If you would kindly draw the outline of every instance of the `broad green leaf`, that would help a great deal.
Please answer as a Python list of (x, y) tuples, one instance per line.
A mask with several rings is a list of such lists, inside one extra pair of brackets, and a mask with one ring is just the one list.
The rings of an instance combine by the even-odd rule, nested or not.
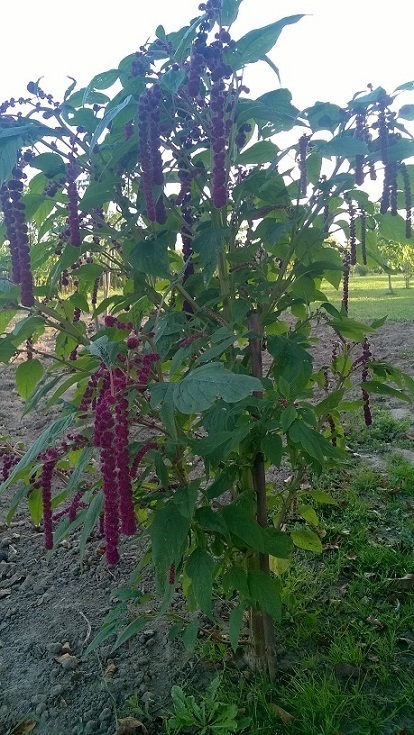
[(42, 491), (42, 488), (34, 488), (28, 495), (28, 506), (30, 515), (32, 522), (38, 526), (43, 516)]
[(218, 229), (209, 228), (194, 237), (192, 243), (192, 247), (195, 253), (199, 254), (199, 259), (202, 266), (203, 277), (206, 284), (209, 282), (215, 271), (217, 266), (218, 257), (220, 253), (224, 252), (225, 246), (225, 235), (230, 231), (227, 229)]
[(97, 89), (101, 90), (103, 89), (107, 89), (113, 85), (117, 80), (120, 72), (116, 69), (112, 69), (94, 76), (88, 86), (85, 90), (82, 103), (84, 105), (88, 103), (89, 99), (90, 92)]
[(270, 141), (259, 141), (247, 149), (240, 153), (235, 164), (239, 165), (258, 164), (270, 162), (276, 158), (279, 151), (279, 149), (275, 144)]
[(292, 543), (289, 535), (270, 526), (270, 527), (263, 529), (265, 548), (265, 552), (274, 557), (282, 559), (289, 559), (292, 554)]
[(295, 530), (291, 531), (291, 537), (294, 544), (299, 548), (315, 552), (316, 553), (322, 553), (322, 543), (319, 537), (315, 532), (308, 528), (304, 528), (300, 530)]
[(302, 421), (296, 419), (292, 424), (288, 431), (289, 440), (300, 446), (302, 450), (315, 459), (322, 465), (324, 462), (324, 451), (325, 447), (323, 437), (316, 431), (308, 426)]
[[(113, 121), (120, 112), (128, 105), (132, 98), (131, 95), (128, 95), (123, 102), (118, 105), (110, 110), (102, 119), (99, 123), (91, 140), (90, 145), (90, 150), (94, 151), (93, 150), (95, 146), (98, 142), (102, 134), (109, 124), (109, 123)], [(72, 102), (68, 99), (68, 103)]]
[(44, 373), (44, 368), (41, 362), (37, 359), (31, 359), (19, 364), (16, 371), (16, 384), (17, 390), (20, 396), (25, 399), (31, 394), (39, 380), (41, 379)]
[(180, 412), (185, 414), (198, 413), (206, 410), (219, 398), (228, 403), (236, 403), (254, 392), (262, 390), (262, 384), (260, 380), (250, 376), (237, 374), (225, 369), (222, 363), (209, 363), (193, 370), (182, 380), (174, 384), (173, 400), (176, 407)]
[(112, 200), (114, 196), (114, 188), (117, 182), (115, 179), (111, 179), (104, 182), (93, 182), (87, 187), (81, 200), (80, 201), (80, 209), (84, 212), (88, 212)]
[(226, 572), (223, 578), (223, 587), (230, 596), (235, 590), (243, 597), (249, 597), (249, 591), (247, 578), (247, 574), (244, 568), (236, 565), (233, 565), (228, 572)]
[(194, 516), (194, 520), (202, 529), (225, 536), (229, 534), (228, 529), (223, 519), (218, 513), (208, 506), (202, 506), (195, 511)]
[(276, 622), (281, 622), (281, 607), (282, 607), (279, 582), (271, 576), (260, 570), (256, 570), (248, 572), (248, 580), (250, 597), (259, 607), (267, 612)]
[(319, 520), (317, 515), (313, 507), (309, 505), (301, 504), (298, 507), (298, 512), (302, 517), (306, 521), (311, 524), (315, 526), (319, 526)]
[(255, 62), (259, 60), (273, 48), (285, 26), (296, 23), (303, 17), (303, 14), (286, 17), (276, 22), (261, 28), (252, 30), (237, 41), (236, 49), (231, 56), (231, 63), (236, 70), (247, 64)]
[(268, 338), (268, 349), (270, 353), (275, 359), (274, 374), (276, 379), (282, 377), (296, 389), (301, 389), (305, 387), (312, 373), (312, 357), (306, 349), (292, 340), (279, 334)]
[(344, 135), (335, 137), (330, 142), (323, 143), (319, 146), (319, 150), (324, 157), (338, 156), (342, 156), (346, 157), (351, 156), (368, 154), (368, 147), (366, 143), (353, 137), (353, 135)]
[(225, 467), (215, 478), (211, 485), (206, 488), (205, 493), (206, 497), (210, 500), (218, 497), (229, 490), (234, 484), (238, 476), (239, 472), (238, 468), (232, 464)]
[(155, 511), (149, 531), (152, 543), (153, 562), (158, 574), (160, 578), (165, 575), (172, 563), (178, 564), (181, 558), (189, 529), (190, 525), (190, 519), (183, 516), (173, 502), (170, 502)]
[(412, 401), (405, 393), (390, 386), (384, 383), (377, 381), (372, 380), (361, 383), (361, 388), (367, 392), (376, 394), (392, 396), (401, 400), (408, 402)]
[(49, 177), (65, 174), (66, 167), (64, 161), (59, 154), (50, 152), (46, 152), (38, 155), (31, 159), (30, 160), (29, 165), (33, 168), (38, 169), (44, 173)]
[(266, 549), (267, 539), (263, 530), (247, 511), (233, 504), (223, 507), (221, 513), (230, 532), (242, 540), (248, 547), (253, 548), (266, 554)]
[(202, 548), (197, 548), (190, 556), (186, 564), (186, 572), (191, 580), (192, 590), (196, 601), (199, 607), (207, 616), (212, 617), (212, 586), (213, 572), (215, 564), (211, 556)]
[(278, 434), (269, 434), (263, 438), (261, 444), (261, 448), (267, 458), (271, 463), (277, 467), (280, 467), (282, 456), (283, 448), (281, 436)]
[(224, 26), (229, 26), (236, 20), (238, 13), (239, 7), (242, 1), (243, 0), (223, 0), (222, 4), (221, 13), (221, 21)]
[(12, 170), (16, 164), (18, 155), (23, 143), (23, 138), (19, 136), (16, 136), (0, 140), (0, 186), (8, 180), (10, 179)]
[(186, 626), (182, 635), (182, 638), (185, 649), (190, 653), (194, 651), (197, 640), (199, 625), (198, 620), (194, 619)]
[(145, 241), (136, 243), (128, 242), (128, 246), (127, 257), (133, 268), (143, 273), (161, 278), (170, 278), (168, 252), (167, 245), (164, 238), (156, 238), (146, 239)]

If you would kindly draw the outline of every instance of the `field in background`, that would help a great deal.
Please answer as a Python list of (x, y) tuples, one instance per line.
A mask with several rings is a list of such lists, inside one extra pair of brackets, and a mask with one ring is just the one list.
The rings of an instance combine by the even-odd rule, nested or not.
[[(349, 317), (363, 320), (380, 318), (387, 315), (389, 320), (404, 321), (414, 321), (414, 280), (412, 287), (406, 289), (402, 275), (392, 276), (393, 293), (391, 295), (388, 289), (388, 276), (384, 274), (373, 274), (363, 276), (352, 274), (350, 278), (349, 295)], [(333, 302), (335, 306), (340, 307), (342, 296), (341, 290), (337, 291), (329, 284), (324, 283), (321, 290)]]

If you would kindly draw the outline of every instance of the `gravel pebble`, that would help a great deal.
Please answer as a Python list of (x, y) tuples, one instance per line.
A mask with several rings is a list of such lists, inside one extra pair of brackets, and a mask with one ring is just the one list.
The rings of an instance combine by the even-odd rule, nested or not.
[(99, 726), (99, 722), (96, 720), (89, 720), (91, 721), (87, 722), (84, 728), (84, 735), (94, 735), (97, 731)]
[(105, 707), (101, 712), (99, 716), (99, 720), (102, 722), (111, 718), (112, 716), (112, 712), (110, 708), (109, 707)]
[(46, 647), (47, 651), (51, 654), (59, 654), (62, 648), (62, 644), (58, 642), (50, 642)]

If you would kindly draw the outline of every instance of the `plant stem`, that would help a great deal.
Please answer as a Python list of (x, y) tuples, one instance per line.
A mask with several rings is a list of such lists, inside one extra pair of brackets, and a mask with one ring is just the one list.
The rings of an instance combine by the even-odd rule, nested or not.
[[(255, 657), (260, 656), (263, 662), (261, 668), (265, 668), (271, 680), (275, 677), (277, 663), (274, 624), (268, 613), (262, 610), (251, 610), (251, 634)], [(256, 496), (256, 514), (258, 523), (262, 528), (266, 528), (268, 524), (268, 517), (264, 455), (261, 451), (257, 451), (253, 459), (252, 468), (253, 485)], [(249, 331), (257, 334), (259, 336), (250, 336), (249, 343), (251, 355), (252, 375), (260, 379), (263, 373), (262, 360), (262, 339), (260, 335), (260, 327), (259, 316), (258, 312), (252, 312), (248, 318), (248, 325)], [(257, 561), (259, 570), (270, 576), (269, 554), (259, 552)], [(262, 392), (255, 392), (258, 397), (262, 396)]]

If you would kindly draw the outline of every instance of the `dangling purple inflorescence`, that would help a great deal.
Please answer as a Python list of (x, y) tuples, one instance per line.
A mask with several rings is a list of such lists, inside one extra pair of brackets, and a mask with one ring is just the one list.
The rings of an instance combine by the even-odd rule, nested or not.
[(155, 84), (141, 96), (138, 105), (138, 119), (139, 159), (141, 167), (141, 174), (148, 219), (162, 224), (166, 223), (167, 215), (164, 204), (162, 190), (154, 200), (154, 187), (163, 187), (164, 183), (163, 165), (161, 153), (160, 126), (160, 107), (162, 100), (162, 93), (159, 85)]
[(79, 201), (76, 183), (76, 178), (78, 174), (77, 168), (73, 161), (67, 165), (67, 184), (68, 206), (69, 215), (68, 222), (70, 237), (70, 242), (73, 247), (81, 247), (82, 243), (80, 229), (80, 224), (78, 206)]
[(127, 382), (125, 375), (119, 369), (114, 372), (114, 388), (116, 397), (115, 406), (115, 423), (114, 427), (115, 439), (115, 449), (116, 463), (118, 471), (118, 482), (120, 510), (121, 532), (127, 535), (134, 535), (137, 530), (135, 509), (133, 503), (131, 476), (129, 462), (130, 460), (128, 447), (129, 443), (129, 430), (128, 401), (125, 395), (125, 390)]
[(11, 278), (13, 283), (20, 284), (20, 270), (19, 253), (16, 239), (15, 224), (12, 205), (9, 196), (9, 192), (6, 184), (3, 184), (0, 190), (0, 202), (2, 210), (4, 214), (4, 222), (6, 230), (6, 237), (9, 242), (12, 270)]
[(116, 401), (111, 394), (110, 388), (101, 391), (99, 398), (96, 404), (94, 445), (101, 447), (100, 458), (104, 504), (104, 531), (106, 547), (106, 558), (109, 565), (116, 565), (120, 559), (118, 550), (119, 538), (119, 492), (116, 462), (114, 462), (114, 445), (115, 441), (114, 420), (111, 408)]
[(22, 200), (22, 190), (23, 188), (22, 179), (27, 178), (20, 167), (16, 167), (13, 171), (13, 179), (8, 182), (8, 186), (12, 203), (15, 227), (15, 234), (17, 247), (19, 255), (19, 261), (21, 285), (21, 302), (23, 306), (30, 307), (34, 305), (33, 282), (33, 277), (31, 269), (28, 229), (25, 219), (25, 206)]
[(225, 88), (224, 82), (219, 78), (213, 85), (211, 91), (210, 106), (212, 114), (211, 127), (211, 145), (213, 153), (213, 162), (212, 197), (213, 203), (216, 208), (223, 208), (227, 203), (228, 194), (227, 191), (226, 145), (225, 106), (225, 96), (224, 92)]
[(368, 364), (372, 356), (369, 342), (367, 338), (365, 338), (363, 343), (362, 360), (363, 367), (362, 372), (362, 396), (364, 404), (363, 409), (364, 417), (364, 421), (366, 426), (370, 426), (372, 423), (372, 415), (370, 405), (370, 398), (369, 393), (365, 390), (364, 385), (369, 379), (369, 371)]
[(44, 545), (47, 550), (53, 549), (53, 533), (52, 510), (51, 500), (52, 492), (52, 480), (54, 471), (58, 457), (57, 449), (51, 448), (44, 453), (42, 458), (43, 460), (42, 470), (40, 478), (40, 484), (42, 491), (43, 522), (44, 536)]

